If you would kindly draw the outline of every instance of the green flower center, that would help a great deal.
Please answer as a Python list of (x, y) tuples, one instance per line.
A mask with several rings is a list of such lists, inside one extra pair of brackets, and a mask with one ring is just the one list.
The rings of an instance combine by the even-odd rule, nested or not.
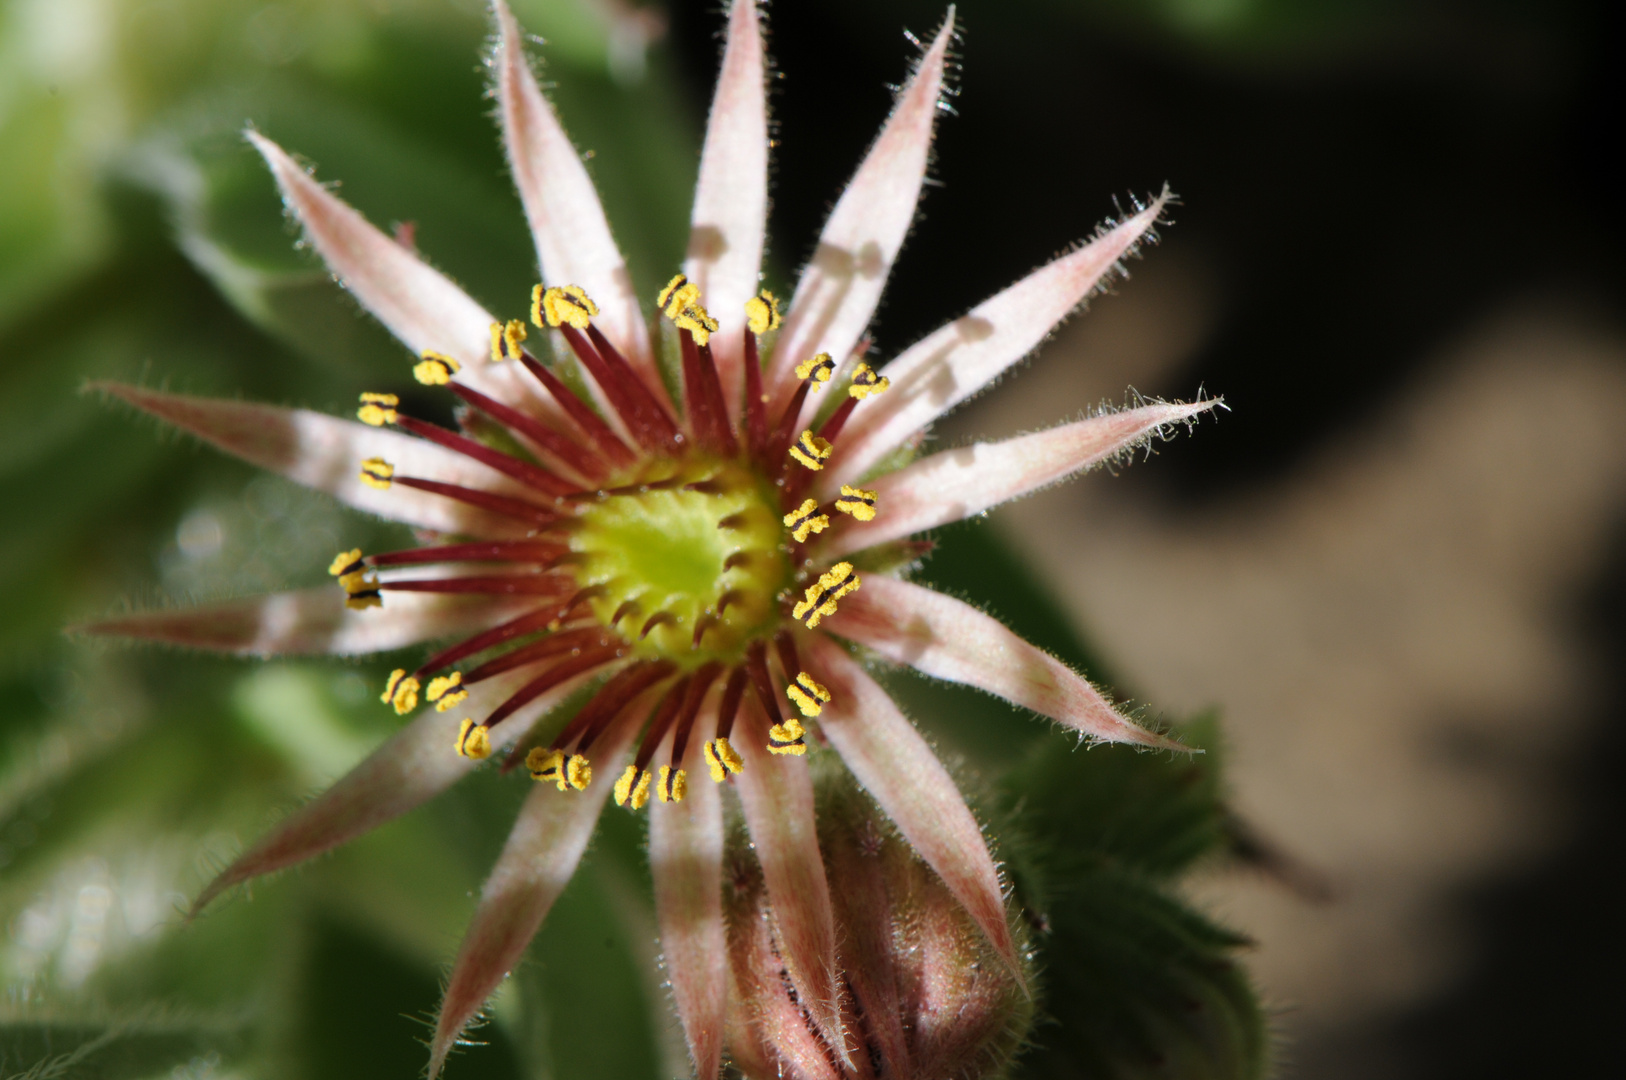
[(754, 471), (737, 462), (697, 457), (650, 463), (623, 484), (607, 490), (586, 507), (570, 540), (579, 584), (600, 590), (590, 603), (595, 617), (632, 643), (636, 653), (692, 668), (709, 661), (737, 662), (748, 642), (771, 631), (778, 623), (778, 597), (792, 583), (777, 489)]

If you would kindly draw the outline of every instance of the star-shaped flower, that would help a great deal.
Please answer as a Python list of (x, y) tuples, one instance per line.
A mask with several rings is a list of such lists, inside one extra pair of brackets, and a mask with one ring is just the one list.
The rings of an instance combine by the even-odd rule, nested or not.
[[(997, 694), (1096, 740), (1172, 746), (1124, 717), (1083, 678), (974, 608), (897, 575), (919, 550), (908, 539), (1108, 461), (1215, 404), (1152, 404), (909, 460), (930, 423), (1018, 362), (1111, 277), (1158, 221), (1165, 194), (875, 368), (865, 361), (865, 331), (913, 216), (925, 173), (954, 30), (952, 13), (926, 49), (881, 133), (833, 210), (786, 311), (759, 283), (767, 204), (768, 137), (763, 40), (755, 0), (735, 1), (703, 153), (687, 262), (655, 299), (654, 333), (584, 167), (535, 80), (512, 12), (495, 0), (498, 39), (492, 62), (507, 154), (536, 244), (542, 275), (527, 320), (499, 318), (329, 192), (270, 139), (250, 131), (308, 240), (350, 292), (413, 352), (417, 380), (460, 399), (461, 431), (409, 417), (393, 394), (362, 393), (358, 419), (113, 385), (110, 392), (240, 457), (430, 536), (420, 548), (380, 554), (342, 551), (329, 567), (339, 587), (107, 621), (92, 630), (254, 655), (377, 652), (460, 635), (463, 640), (390, 677), (382, 699), (415, 719), (360, 765), (253, 845), (197, 898), (198, 909), (231, 886), (322, 853), (428, 800), (495, 754), (537, 780), (491, 876), (453, 968), (434, 1035), (430, 1075), (522, 952), (578, 863), (606, 800), (650, 812), (650, 852), (663, 948), (697, 1076), (718, 1074), (727, 980), (721, 898), (725, 790), (738, 798), (776, 920), (778, 953), (815, 1031), (846, 1058), (830, 886), (815, 835), (808, 749), (831, 747), (1021, 978), (996, 867), (975, 817), (926, 741), (863, 667), (866, 653)], [(573, 716), (558, 707), (586, 687), (592, 693)]]

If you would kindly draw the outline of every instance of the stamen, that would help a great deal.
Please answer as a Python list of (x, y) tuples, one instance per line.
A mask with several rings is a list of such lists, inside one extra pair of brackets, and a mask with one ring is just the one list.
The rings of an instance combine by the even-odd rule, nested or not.
[(523, 342), (529, 337), (524, 321), (515, 319), (504, 323), (492, 323), (490, 328), (491, 338), (491, 358), (494, 363), (518, 357), (523, 353)]
[(526, 522), (544, 528), (560, 524), (562, 515), (552, 510), (512, 497), (497, 495), (477, 489), (437, 481), (405, 476), (395, 476), (392, 481), (403, 486), (447, 497), (498, 515)]
[(445, 712), (468, 697), (468, 690), (460, 688), (463, 680), (461, 672), (454, 672), (449, 675), (432, 679), (426, 688), (425, 695), (431, 702), (436, 702), (436, 711)]
[(530, 681), (512, 695), (486, 718), (487, 727), (494, 727), (540, 695), (572, 678), (601, 666), (617, 658), (619, 650), (611, 646), (599, 649), (586, 650), (578, 655), (566, 659)]
[(386, 704), (392, 705), (398, 715), (405, 715), (417, 708), (420, 685), (416, 677), (408, 676), (404, 669), (396, 669), (390, 675), (380, 700)]
[(460, 372), (462, 366), (456, 359), (441, 353), (430, 351), (421, 353), (422, 361), (413, 367), (413, 373), (418, 382), (425, 385), (447, 385), (453, 376)]
[(374, 457), (363, 461), (359, 476), (362, 482), (375, 489), (386, 490), (391, 486), (391, 482), (394, 472), (393, 466), (382, 458)]
[(658, 781), (656, 786), (657, 796), (661, 802), (681, 802), (686, 794), (686, 773), (683, 769), (664, 765), (659, 768)]
[(767, 748), (771, 754), (795, 756), (805, 755), (807, 748), (805, 741), (806, 730), (797, 718), (789, 717), (784, 722), (770, 727)]
[(599, 733), (612, 722), (622, 709), (641, 693), (657, 682), (669, 676), (676, 666), (665, 660), (647, 660), (634, 663), (612, 677), (566, 726), (553, 741), (554, 748), (562, 749), (579, 740), (578, 753), (585, 753)]
[(627, 466), (635, 460), (634, 454), (601, 417), (591, 408), (555, 374), (527, 352), (517, 354), (527, 370), (537, 379), (583, 433), (605, 457), (620, 466)]
[(504, 595), (517, 596), (563, 596), (574, 583), (570, 577), (560, 574), (515, 574), (511, 575), (475, 575), (454, 578), (395, 581), (380, 583), (377, 587), (382, 590), (445, 594)]
[(804, 717), (817, 717), (822, 711), (822, 705), (831, 701), (831, 695), (825, 687), (818, 683), (805, 671), (800, 671), (795, 682), (787, 686), (787, 695), (797, 706)]
[(861, 580), (854, 572), (853, 564), (842, 561), (822, 575), (816, 583), (808, 586), (805, 592), (804, 599), (793, 607), (793, 618), (804, 621), (809, 629), (816, 628), (822, 618), (836, 614), (838, 600), (861, 587)]
[(681, 274), (677, 274), (658, 294), (657, 305), (668, 318), (681, 330), (688, 330), (697, 345), (704, 346), (708, 344), (710, 334), (718, 331), (718, 324), (699, 303), (700, 289)]
[(422, 420), (397, 414), (393, 422), (398, 426), (446, 448), (462, 454), (505, 474), (518, 482), (555, 496), (562, 496), (577, 493), (580, 489), (540, 467), (489, 447), (473, 439)]
[[(432, 656), (416, 672), (416, 676), (422, 677), (449, 666), (486, 649), (524, 635), (542, 630), (556, 617), (552, 606), (530, 612), (482, 633)], [(471, 683), (475, 680), (472, 673), (466, 682)]]
[(701, 705), (713, 682), (723, 666), (716, 662), (711, 662), (696, 670), (690, 681), (686, 697), (676, 721), (669, 763), (676, 769), (683, 762), (688, 740)]
[(520, 540), (516, 541), (483, 541), (416, 548), (366, 557), (365, 562), (372, 566), (391, 566), (446, 562), (478, 561), (529, 562), (550, 566), (570, 550), (564, 545), (546, 541)]
[(538, 283), (533, 289), (532, 322), (539, 327), (546, 326), (556, 328), (567, 325), (576, 330), (585, 329), (589, 324), (590, 318), (599, 315), (599, 310), (581, 287), (573, 285), (559, 286), (547, 288)]
[(744, 410), (748, 450), (753, 459), (762, 460), (768, 436), (767, 423), (767, 396), (762, 389), (761, 365), (756, 334), (748, 327), (744, 334), (745, 393)]
[(829, 353), (820, 353), (794, 368), (798, 379), (810, 380), (811, 389), (815, 391), (822, 389), (823, 384), (829, 381), (835, 369), (835, 364)]
[(832, 448), (829, 442), (816, 435), (810, 429), (803, 431), (797, 442), (789, 448), (790, 456), (807, 468), (814, 471), (822, 470), (823, 464), (831, 455)]
[(748, 674), (743, 667), (737, 667), (731, 672), (719, 704), (718, 714), (717, 735), (725, 738), (731, 733)]
[(733, 457), (737, 452), (737, 446), (728, 415), (714, 358), (708, 344), (692, 333), (681, 333), (680, 338), (684, 385), (684, 395), (696, 436), (701, 446), (726, 457)]
[(729, 774), (737, 774), (743, 772), (743, 760), (733, 748), (726, 736), (719, 736), (704, 744), (703, 752), (711, 779), (716, 783), (722, 783)]
[(588, 479), (596, 481), (606, 473), (605, 465), (574, 440), (547, 426), (523, 412), (508, 406), (462, 384), (454, 384), (449, 388), (466, 402), (488, 415), (517, 435), (529, 440)]
[(482, 724), (476, 724), (472, 719), (466, 718), (461, 723), (456, 742), (456, 752), (460, 756), (476, 760), (483, 760), (489, 757), (492, 750), (489, 735), (489, 726)]
[(398, 396), (391, 394), (367, 392), (360, 395), (361, 407), (357, 413), (358, 419), (371, 426), (379, 427), (397, 422), (398, 416), (396, 408), (399, 404)]
[(799, 508), (783, 516), (783, 524), (791, 530), (794, 540), (799, 543), (806, 542), (809, 534), (820, 533), (829, 526), (829, 516), (818, 512), (818, 505), (814, 499), (806, 499)]
[(599, 627), (589, 626), (556, 634), (493, 659), (475, 669), (466, 676), (465, 685), (472, 685), (508, 671), (529, 665), (560, 654), (575, 652), (589, 648), (600, 649), (614, 645), (616, 641)]
[(849, 393), (853, 399), (861, 400), (885, 392), (890, 386), (890, 380), (887, 376), (878, 375), (865, 363), (860, 362), (854, 372), (849, 389)]
[(626, 806), (630, 803), (633, 810), (641, 809), (647, 804), (651, 777), (648, 772), (629, 764), (614, 785), (615, 800), (618, 805)]
[(841, 498), (835, 502), (836, 509), (853, 517), (860, 522), (868, 522), (876, 517), (877, 511), (876, 507), (877, 491), (861, 489), (844, 484), (841, 488)]
[(771, 292), (765, 289), (760, 291), (757, 296), (747, 300), (744, 306), (747, 317), (747, 325), (751, 334), (759, 336), (779, 328), (782, 320), (777, 300)]

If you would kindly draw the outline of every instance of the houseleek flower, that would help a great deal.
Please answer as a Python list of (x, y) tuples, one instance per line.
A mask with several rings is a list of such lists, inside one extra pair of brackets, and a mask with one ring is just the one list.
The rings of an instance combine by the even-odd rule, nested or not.
[(1094, 740), (1173, 746), (1129, 720), (1083, 678), (968, 604), (903, 580), (916, 534), (967, 517), (1121, 455), (1214, 404), (1142, 404), (1016, 438), (912, 457), (930, 424), (1022, 359), (1117, 271), (1160, 220), (1166, 193), (881, 364), (868, 362), (865, 331), (917, 208), (954, 35), (952, 11), (919, 60), (883, 129), (836, 205), (787, 305), (761, 288), (769, 146), (761, 17), (755, 0), (735, 0), (701, 162), (687, 260), (657, 296), (638, 297), (585, 168), (535, 79), (513, 14), (496, 0), (497, 40), (491, 62), (507, 155), (534, 238), (542, 274), (527, 311), (490, 313), (419, 256), (334, 196), (267, 136), (249, 132), (310, 244), (351, 294), (411, 350), (415, 378), (459, 403), (459, 431), (410, 416), (396, 396), (361, 387), (357, 419), (116, 385), (109, 392), (237, 456), (419, 532), (423, 545), (398, 552), (338, 552), (329, 587), (103, 622), (94, 631), (252, 655), (369, 653), (457, 639), (380, 688), (384, 705), (414, 718), (370, 757), (251, 846), (196, 899), (200, 909), (229, 887), (329, 850), (427, 801), (490, 758), (536, 782), (483, 893), (451, 972), (432, 1041), (431, 1075), (527, 945), (577, 866), (606, 801), (647, 813), (659, 925), (671, 985), (697, 1076), (720, 1070), (730, 974), (723, 901), (725, 799), (737, 800), (754, 852), (777, 955), (814, 1036), (844, 1063), (850, 1052), (832, 884), (819, 846), (807, 754), (835, 753), (937, 879), (1017, 985), (1024, 979), (995, 864), (978, 823), (932, 748), (864, 668), (871, 655), (999, 695)]

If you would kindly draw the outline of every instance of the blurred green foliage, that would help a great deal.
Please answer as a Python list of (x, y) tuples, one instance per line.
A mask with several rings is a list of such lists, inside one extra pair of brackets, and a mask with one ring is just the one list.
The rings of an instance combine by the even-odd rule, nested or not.
[[(184, 921), (185, 905), (216, 869), (281, 811), (343, 772), (393, 729), (372, 695), (394, 661), (245, 663), (74, 640), (61, 629), (122, 604), (143, 608), (315, 583), (337, 547), (407, 541), (405, 534), (181, 440), (79, 391), (86, 380), (112, 378), (337, 410), (361, 388), (416, 393), (406, 356), (294, 243), (269, 178), (239, 134), (250, 123), (313, 161), (376, 223), (416, 222), (419, 247), (495, 312), (523, 311), (534, 259), (490, 123), (479, 57), (488, 26), (475, 0), (6, 0), (0, 7), (0, 220), (0, 488), (11, 512), (0, 540), (0, 967), (0, 1077), (413, 1076), (439, 981), (524, 787), (486, 774), (342, 851)], [(983, 811), (1009, 824), (1019, 887), (1040, 918), (1048, 1013), (1071, 1040), (1023, 1059), (1033, 1075), (1060, 1075), (1085, 1043), (1108, 1075), (1155, 1075), (1157, 1061), (1206, 1062), (1213, 1076), (1258, 1073), (1261, 1018), (1229, 958), (1235, 942), (1180, 906), (1171, 886), (1195, 862), (1222, 849), (1215, 764), (1112, 751), (1084, 754), (993, 700), (897, 675), (892, 683), (984, 791)], [(676, 1076), (688, 1071), (659, 971), (640, 823), (613, 812), (521, 969), (497, 997), (481, 1048), (453, 1059), (457, 1076)], [(639, 284), (648, 293), (680, 256), (704, 104), (678, 94), (647, 15), (587, 0), (515, 0), (522, 21), (553, 42), (546, 54), (560, 112), (586, 152)], [(1088, 666), (1062, 617), (984, 530), (950, 529), (926, 576), (995, 609), (1038, 643)], [(1129, 846), (1105, 843), (1124, 819), (1140, 824)], [(1189, 1000), (1209, 1009), (1207, 1023), (1189, 1020)]]

